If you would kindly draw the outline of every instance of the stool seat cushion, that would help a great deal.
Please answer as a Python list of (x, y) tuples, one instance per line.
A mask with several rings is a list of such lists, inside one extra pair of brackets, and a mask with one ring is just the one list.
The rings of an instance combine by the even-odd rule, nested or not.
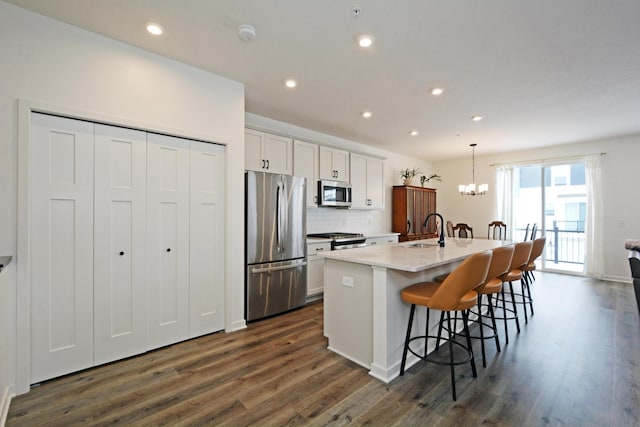
[[(433, 282), (422, 282), (408, 287), (402, 290), (401, 296), (404, 301), (410, 304), (414, 304), (437, 309), (440, 308), (431, 306), (431, 300), (434, 294), (441, 285), (441, 283)], [(465, 293), (456, 306), (454, 310), (465, 310), (474, 306), (477, 302), (477, 293), (472, 290)]]
[(536, 266), (535, 262), (530, 262), (530, 263), (523, 267), (522, 270), (527, 271), (531, 271), (536, 270)]
[(489, 281), (483, 286), (475, 290), (480, 294), (487, 295), (497, 293), (501, 291), (503, 281), (499, 278), (494, 278)]
[(514, 281), (521, 280), (522, 276), (522, 270), (518, 269), (514, 269), (501, 276), (502, 281), (505, 282), (510, 282)]

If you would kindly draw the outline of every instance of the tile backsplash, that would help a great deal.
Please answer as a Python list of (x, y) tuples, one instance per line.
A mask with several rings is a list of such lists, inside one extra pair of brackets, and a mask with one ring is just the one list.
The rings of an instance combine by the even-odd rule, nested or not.
[(390, 232), (390, 221), (387, 221), (384, 211), (378, 210), (360, 210), (325, 208), (307, 209), (307, 233), (340, 232), (357, 232), (361, 233), (374, 232)]

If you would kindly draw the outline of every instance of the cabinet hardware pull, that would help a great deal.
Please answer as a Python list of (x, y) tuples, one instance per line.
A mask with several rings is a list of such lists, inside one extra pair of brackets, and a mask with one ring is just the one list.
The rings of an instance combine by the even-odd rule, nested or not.
[(265, 167), (265, 161), (263, 158), (262, 163), (262, 169), (266, 168)]
[(269, 169), (269, 160), (266, 160), (266, 169)]
[(167, 247), (166, 252), (171, 252), (171, 250), (172, 249), (168, 248)]
[(124, 251), (120, 251), (119, 254), (121, 256), (125, 255), (124, 254)]

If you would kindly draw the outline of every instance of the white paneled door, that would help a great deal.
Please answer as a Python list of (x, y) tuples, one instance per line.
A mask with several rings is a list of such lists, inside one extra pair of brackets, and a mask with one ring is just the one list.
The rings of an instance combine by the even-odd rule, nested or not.
[(31, 130), (30, 171), (31, 192), (29, 196), (30, 218), (30, 237), (31, 353), (32, 357), (31, 382), (36, 382), (93, 366), (93, 275), (93, 197), (94, 127), (92, 123), (33, 113)]
[(225, 175), (224, 146), (195, 142), (191, 142), (190, 183), (190, 248), (190, 336), (193, 337), (224, 329), (224, 243), (224, 179)]
[(190, 141), (174, 137), (149, 133), (148, 138), (148, 268), (148, 348), (155, 348), (174, 342), (187, 339), (189, 335), (189, 159)]
[(95, 129), (94, 249), (94, 314), (95, 364), (101, 364), (144, 352), (146, 348), (146, 267), (146, 133), (142, 131), (96, 124)]
[(31, 383), (37, 382), (126, 357), (224, 328), (224, 226), (225, 150), (223, 146), (136, 130), (41, 114), (33, 112), (29, 159), (29, 250), (31, 310)]

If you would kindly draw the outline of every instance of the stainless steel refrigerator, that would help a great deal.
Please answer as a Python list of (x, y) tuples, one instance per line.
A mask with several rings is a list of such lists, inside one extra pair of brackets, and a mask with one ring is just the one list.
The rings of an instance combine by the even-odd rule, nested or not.
[(287, 311), (305, 304), (307, 291), (306, 274), (307, 269), (306, 250), (306, 178), (261, 172), (247, 171), (245, 175), (245, 189), (246, 271), (245, 276), (246, 290), (246, 320), (251, 321)]

